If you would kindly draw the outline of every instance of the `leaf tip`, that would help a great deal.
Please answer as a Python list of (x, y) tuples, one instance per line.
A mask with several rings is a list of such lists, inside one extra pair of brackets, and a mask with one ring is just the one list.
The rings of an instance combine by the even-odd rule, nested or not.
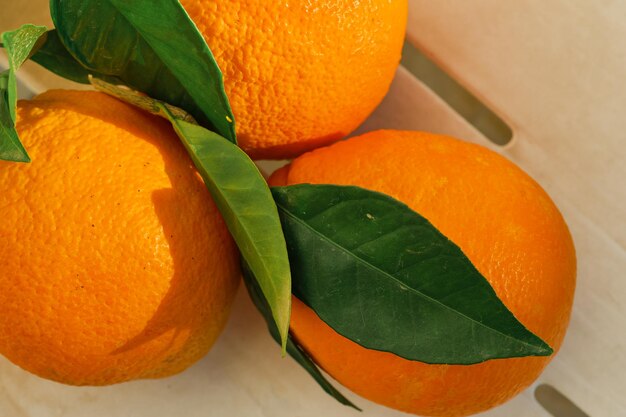
[(363, 410), (356, 405), (351, 402), (348, 404), (344, 404), (349, 407), (350, 407), (359, 412), (363, 412)]
[(287, 352), (287, 347), (289, 336), (289, 332), (291, 312), (291, 296), (287, 303), (287, 314), (280, 317), (275, 317), (276, 323), (278, 328), (281, 341), (281, 356), (286, 358)]
[(554, 349), (545, 342), (542, 339), (541, 344), (541, 345), (537, 347), (536, 351), (536, 355), (539, 356), (550, 356), (554, 353)]
[(542, 357), (550, 356), (554, 354), (554, 349), (550, 345), (537, 335), (529, 331), (528, 331), (532, 337), (525, 345), (524, 353), (523, 356), (544, 356)]
[(25, 149), (22, 148), (22, 149), (16, 162), (26, 163), (30, 163), (31, 161), (31, 159), (28, 153)]

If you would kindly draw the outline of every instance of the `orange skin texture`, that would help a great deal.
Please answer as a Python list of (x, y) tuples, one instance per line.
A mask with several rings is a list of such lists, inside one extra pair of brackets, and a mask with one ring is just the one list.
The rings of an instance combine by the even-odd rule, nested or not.
[[(557, 208), (542, 188), (524, 172), (503, 157), (485, 148), (448, 137), (419, 132), (377, 131), (307, 153), (275, 173), (270, 180), (271, 185), (322, 183), (359, 186), (391, 195), (424, 216), (445, 235), (458, 245), (490, 283), (504, 303), (525, 326), (542, 338), (557, 351), (561, 345), (568, 325), (574, 295), (576, 271), (575, 249), (567, 226)], [(534, 357), (493, 360), (473, 365), (432, 365), (404, 359), (389, 353), (366, 349), (336, 333), (302, 302), (294, 298), (291, 323), (292, 333), (320, 366), (341, 383), (359, 395), (381, 404), (410, 413), (429, 416), (464, 416), (486, 410), (504, 402), (519, 393), (537, 378), (553, 357)]]
[(55, 90), (18, 104), (17, 129), (33, 161), (27, 165), (0, 161), (0, 345), (0, 352), (15, 364), (44, 378), (75, 385), (104, 385), (142, 378), (160, 378), (181, 372), (206, 354), (226, 323), (240, 277), (237, 250), (216, 207), (187, 154), (167, 122), (100, 93)]
[(223, 73), (226, 91), (235, 116), (239, 143), (253, 159), (281, 159), (295, 156), (344, 137), (361, 124), (382, 100), (388, 90), (400, 61), (408, 10), (408, 0), (375, 0), (353, 1), (325, 0), (294, 1), (280, 0), (181, 0), (183, 5), (206, 39)]

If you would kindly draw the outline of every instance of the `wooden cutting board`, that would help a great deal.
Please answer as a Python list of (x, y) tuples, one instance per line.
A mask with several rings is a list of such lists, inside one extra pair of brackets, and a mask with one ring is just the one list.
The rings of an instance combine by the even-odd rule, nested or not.
[[(412, 74), (417, 68), (400, 68), (387, 99), (360, 129), (392, 128), (425, 130), (446, 133), (491, 147), (523, 167), (546, 188), (562, 211), (572, 231), (578, 254), (578, 285), (571, 327), (561, 351), (535, 385), (510, 402), (483, 415), (491, 417), (547, 417), (551, 415), (535, 400), (534, 389), (541, 384), (552, 385), (592, 417), (626, 416), (626, 188), (626, 86), (626, 3), (606, 0), (543, 0), (503, 1), (499, 0), (441, 1), (412, 0), (407, 39), (503, 119), (513, 129), (513, 140), (503, 148), (491, 142)], [(159, 416), (246, 417), (344, 417), (360, 415), (333, 402), (292, 360), (282, 358), (245, 293), (241, 290), (227, 330), (208, 356), (183, 374), (164, 380), (135, 382), (104, 388), (75, 388), (41, 380), (0, 359), (0, 417)], [(0, 32), (27, 22), (49, 24), (46, 0), (6, 4), (0, 16)], [(22, 81), (35, 91), (69, 84), (30, 65), (21, 73)], [(378, 406), (348, 393), (349, 397), (363, 408), (365, 416), (392, 417), (405, 415)], [(557, 414), (557, 417), (579, 417), (573, 414)], [(265, 164), (268, 171), (276, 164)]]

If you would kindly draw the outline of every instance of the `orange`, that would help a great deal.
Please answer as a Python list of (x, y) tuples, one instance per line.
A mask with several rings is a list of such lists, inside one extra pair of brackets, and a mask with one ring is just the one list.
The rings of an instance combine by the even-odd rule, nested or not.
[[(323, 183), (358, 186), (388, 194), (405, 203), (428, 219), (444, 234), (458, 245), (490, 283), (504, 303), (523, 324), (558, 351), (568, 326), (575, 285), (576, 266), (575, 251), (567, 226), (557, 208), (542, 188), (525, 173), (503, 157), (485, 148), (448, 137), (418, 132), (378, 131), (305, 154), (275, 173), (270, 180), (271, 184)], [(534, 357), (493, 360), (474, 365), (432, 365), (404, 359), (389, 353), (366, 349), (339, 335), (319, 319), (315, 313), (295, 298), (291, 324), (293, 334), (319, 365), (346, 387), (375, 402), (407, 412), (430, 416), (463, 416), (486, 410), (511, 398), (534, 381), (552, 357)]]
[(278, 159), (291, 157), (342, 138), (359, 126), (381, 101), (388, 89), (400, 60), (408, 9), (407, 0), (376, 0), (354, 1), (325, 0), (292, 1), (284, 0), (181, 0), (183, 5), (206, 39), (224, 75), (225, 86), (236, 120), (239, 143), (254, 159)]
[(44, 378), (75, 385), (104, 385), (142, 378), (157, 378), (179, 373), (206, 354), (224, 326), (239, 282), (238, 254), (222, 218), (188, 156), (168, 123), (100, 93), (58, 90), (19, 103), (17, 129), (33, 161), (29, 164), (0, 162), (0, 353), (17, 365)]

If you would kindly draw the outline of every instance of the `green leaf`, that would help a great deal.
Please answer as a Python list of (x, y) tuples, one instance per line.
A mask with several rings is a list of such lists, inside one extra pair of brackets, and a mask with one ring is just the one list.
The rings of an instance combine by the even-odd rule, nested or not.
[(268, 301), (282, 341), (283, 352), (286, 348), (291, 309), (291, 278), (287, 251), (279, 217), (270, 189), (255, 164), (241, 148), (217, 134), (194, 123), (193, 119), (182, 110), (126, 88), (118, 87), (90, 77), (90, 81), (95, 88), (154, 114), (164, 117), (170, 121), (189, 154), (218, 207), (246, 263), (250, 265), (265, 297)]
[(164, 105), (162, 110), (170, 116), (170, 120), (214, 198), (245, 260), (251, 267), (263, 293), (268, 301), (280, 334), (284, 351), (286, 347), (291, 308), (291, 279), (288, 255), (276, 206), (266, 182), (251, 159), (237, 146), (218, 135), (200, 126), (174, 118)]
[[(314, 362), (290, 334), (287, 340), (287, 351), (292, 358), (313, 377), (323, 390), (342, 404), (356, 409), (360, 411), (362, 410), (344, 396), (327, 380)], [(274, 321), (268, 304), (262, 292), (254, 275), (246, 263), (242, 262), (243, 275), (245, 284), (251, 299), (266, 321), (270, 334), (275, 341), (280, 344), (280, 336), (278, 330)]]
[(15, 123), (11, 116), (10, 105), (10, 101), (8, 96), (9, 70), (0, 73), (0, 160), (19, 162), (30, 162), (30, 158), (20, 141), (15, 127)]
[(15, 73), (20, 66), (24, 63), (41, 44), (41, 39), (47, 28), (28, 24), (23, 26), (16, 30), (2, 33), (0, 39), (7, 52), (9, 63), (9, 69), (0, 74), (0, 159), (17, 162), (30, 162), (30, 158), (20, 141), (15, 127), (17, 99), (17, 81)]
[[(89, 84), (89, 75), (94, 73), (83, 66), (73, 57), (61, 42), (57, 30), (49, 30), (46, 34), (42, 45), (30, 59), (52, 72), (62, 77), (78, 83)], [(112, 83), (121, 83), (116, 77), (108, 77), (103, 74), (97, 74), (99, 78)]]
[(119, 79), (123, 84), (187, 111), (202, 125), (215, 131), (235, 144), (234, 117), (224, 90), (221, 71), (204, 39), (179, 2), (174, 0), (50, 0), (51, 12), (60, 40), (78, 62), (97, 78), (112, 77)]
[(473, 364), (496, 358), (551, 355), (552, 350), (545, 342), (525, 328), (502, 303), (490, 285), (458, 247), (425, 219), (405, 205), (387, 195), (359, 188), (327, 185), (296, 185), (272, 189), (282, 221), (291, 261), (294, 294), (314, 310), (320, 318), (340, 334), (367, 348), (390, 352), (404, 358), (428, 363)]

